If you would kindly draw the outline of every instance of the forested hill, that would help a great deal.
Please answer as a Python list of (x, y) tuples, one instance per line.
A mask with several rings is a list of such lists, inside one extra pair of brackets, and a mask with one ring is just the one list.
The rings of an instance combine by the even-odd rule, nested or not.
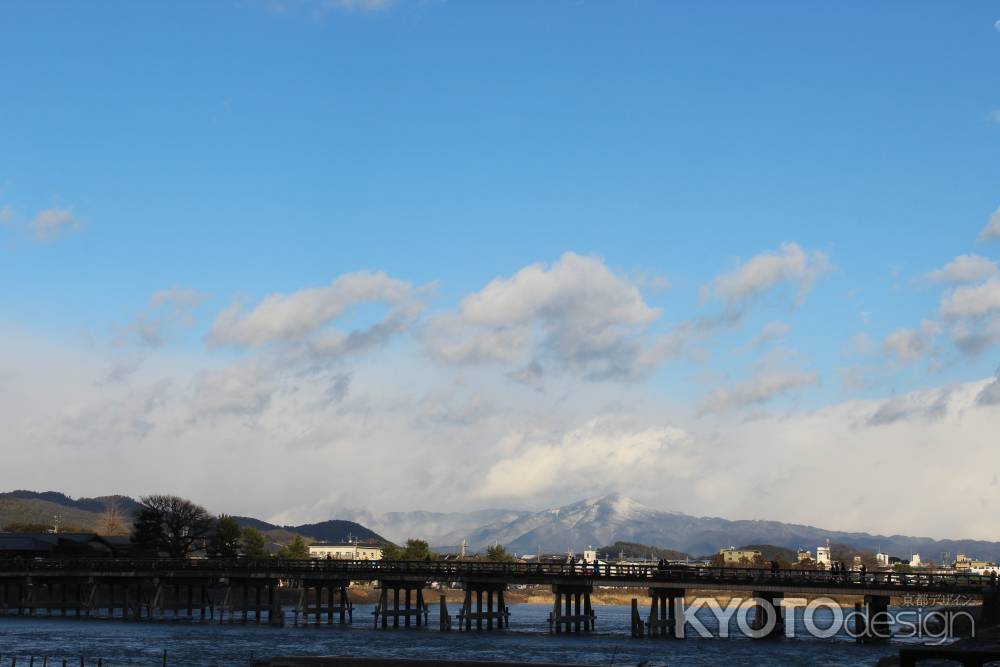
[[(23, 526), (52, 527), (57, 517), (61, 530), (97, 532), (109, 505), (116, 506), (126, 526), (130, 524), (139, 507), (139, 502), (130, 496), (115, 495), (75, 499), (58, 491), (43, 491), (16, 490), (0, 493), (0, 530), (7, 526)], [(331, 520), (297, 526), (281, 526), (251, 517), (235, 517), (240, 526), (251, 526), (267, 534), (278, 543), (290, 541), (296, 534), (313, 541), (340, 542), (355, 538), (364, 542), (388, 543), (385, 538), (359, 523), (345, 520)]]

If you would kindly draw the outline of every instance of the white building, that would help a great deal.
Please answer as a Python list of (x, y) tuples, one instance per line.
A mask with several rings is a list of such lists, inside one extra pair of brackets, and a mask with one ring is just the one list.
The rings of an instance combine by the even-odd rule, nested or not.
[(912, 567), (922, 567), (923, 565), (919, 554), (912, 554), (909, 564)]
[(382, 560), (382, 547), (375, 545), (366, 545), (348, 542), (335, 544), (325, 543), (320, 543), (309, 545), (309, 558), (322, 559), (329, 558), (341, 560)]
[(827, 569), (832, 566), (831, 549), (828, 544), (827, 546), (820, 546), (816, 548), (816, 564)]
[(880, 550), (875, 557), (878, 565), (884, 567), (889, 567), (890, 563), (890, 558), (889, 554), (883, 553)]

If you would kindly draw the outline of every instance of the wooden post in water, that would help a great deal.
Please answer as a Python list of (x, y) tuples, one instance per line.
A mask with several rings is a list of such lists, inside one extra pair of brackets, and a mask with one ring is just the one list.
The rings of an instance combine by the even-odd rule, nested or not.
[(440, 630), (443, 632), (450, 631), (451, 627), (450, 618), (448, 612), (445, 593), (439, 596), (440, 614)]
[(466, 591), (465, 600), (463, 610), (465, 630), (467, 631), (471, 631), (471, 616), (472, 594), (472, 590), (467, 588)]
[(339, 622), (342, 626), (346, 621), (346, 612), (350, 601), (347, 590), (347, 584), (341, 583), (339, 590), (340, 599)]
[(249, 613), (249, 587), (248, 583), (245, 579), (242, 586), (242, 624), (247, 624)]
[(482, 617), (483, 608), (482, 591), (477, 589), (476, 594), (476, 601), (477, 607), (476, 622), (477, 630), (482, 630), (483, 625), (482, 622), (483, 618)]
[(493, 631), (493, 591), (488, 589), (487, 594), (487, 630)]
[(562, 600), (561, 599), (561, 593), (556, 592), (554, 595), (554, 601), (552, 613), (552, 617), (550, 627), (550, 631), (554, 631), (556, 634), (561, 633), (561, 629), (559, 621), (559, 617), (561, 613)]

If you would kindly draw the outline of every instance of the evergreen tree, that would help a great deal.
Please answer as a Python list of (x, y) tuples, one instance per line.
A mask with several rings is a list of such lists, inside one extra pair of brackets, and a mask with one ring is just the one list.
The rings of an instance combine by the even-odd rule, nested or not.
[(242, 555), (247, 558), (258, 559), (268, 558), (269, 554), (267, 547), (267, 540), (264, 534), (253, 526), (248, 526), (242, 529)]

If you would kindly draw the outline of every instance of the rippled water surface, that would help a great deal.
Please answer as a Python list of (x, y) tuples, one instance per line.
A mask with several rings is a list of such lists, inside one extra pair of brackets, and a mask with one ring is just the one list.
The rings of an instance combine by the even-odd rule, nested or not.
[[(0, 666), (9, 667), (12, 655), (18, 655), (17, 667), (27, 667), (29, 655), (37, 656), (35, 666), (40, 667), (40, 656), (46, 655), (50, 666), (68, 658), (74, 667), (82, 654), (91, 666), (99, 656), (106, 667), (160, 665), (164, 649), (170, 666), (195, 667), (247, 665), (252, 656), (295, 655), (335, 655), (486, 660), (522, 660), (600, 665), (633, 665), (646, 660), (670, 666), (745, 665), (872, 666), (879, 657), (896, 653), (895, 646), (859, 646), (845, 635), (823, 640), (801, 638), (761, 641), (733, 637), (725, 639), (630, 639), (628, 606), (597, 606), (597, 631), (591, 635), (549, 635), (547, 629), (548, 605), (511, 605), (510, 629), (501, 633), (442, 633), (437, 630), (437, 607), (431, 607), (431, 628), (374, 630), (370, 605), (356, 605), (353, 626), (293, 627), (275, 628), (265, 626), (173, 623), (5, 617), (0, 619)], [(711, 614), (698, 615), (707, 627), (717, 633)], [(796, 621), (796, 635), (803, 635), (801, 620)]]

